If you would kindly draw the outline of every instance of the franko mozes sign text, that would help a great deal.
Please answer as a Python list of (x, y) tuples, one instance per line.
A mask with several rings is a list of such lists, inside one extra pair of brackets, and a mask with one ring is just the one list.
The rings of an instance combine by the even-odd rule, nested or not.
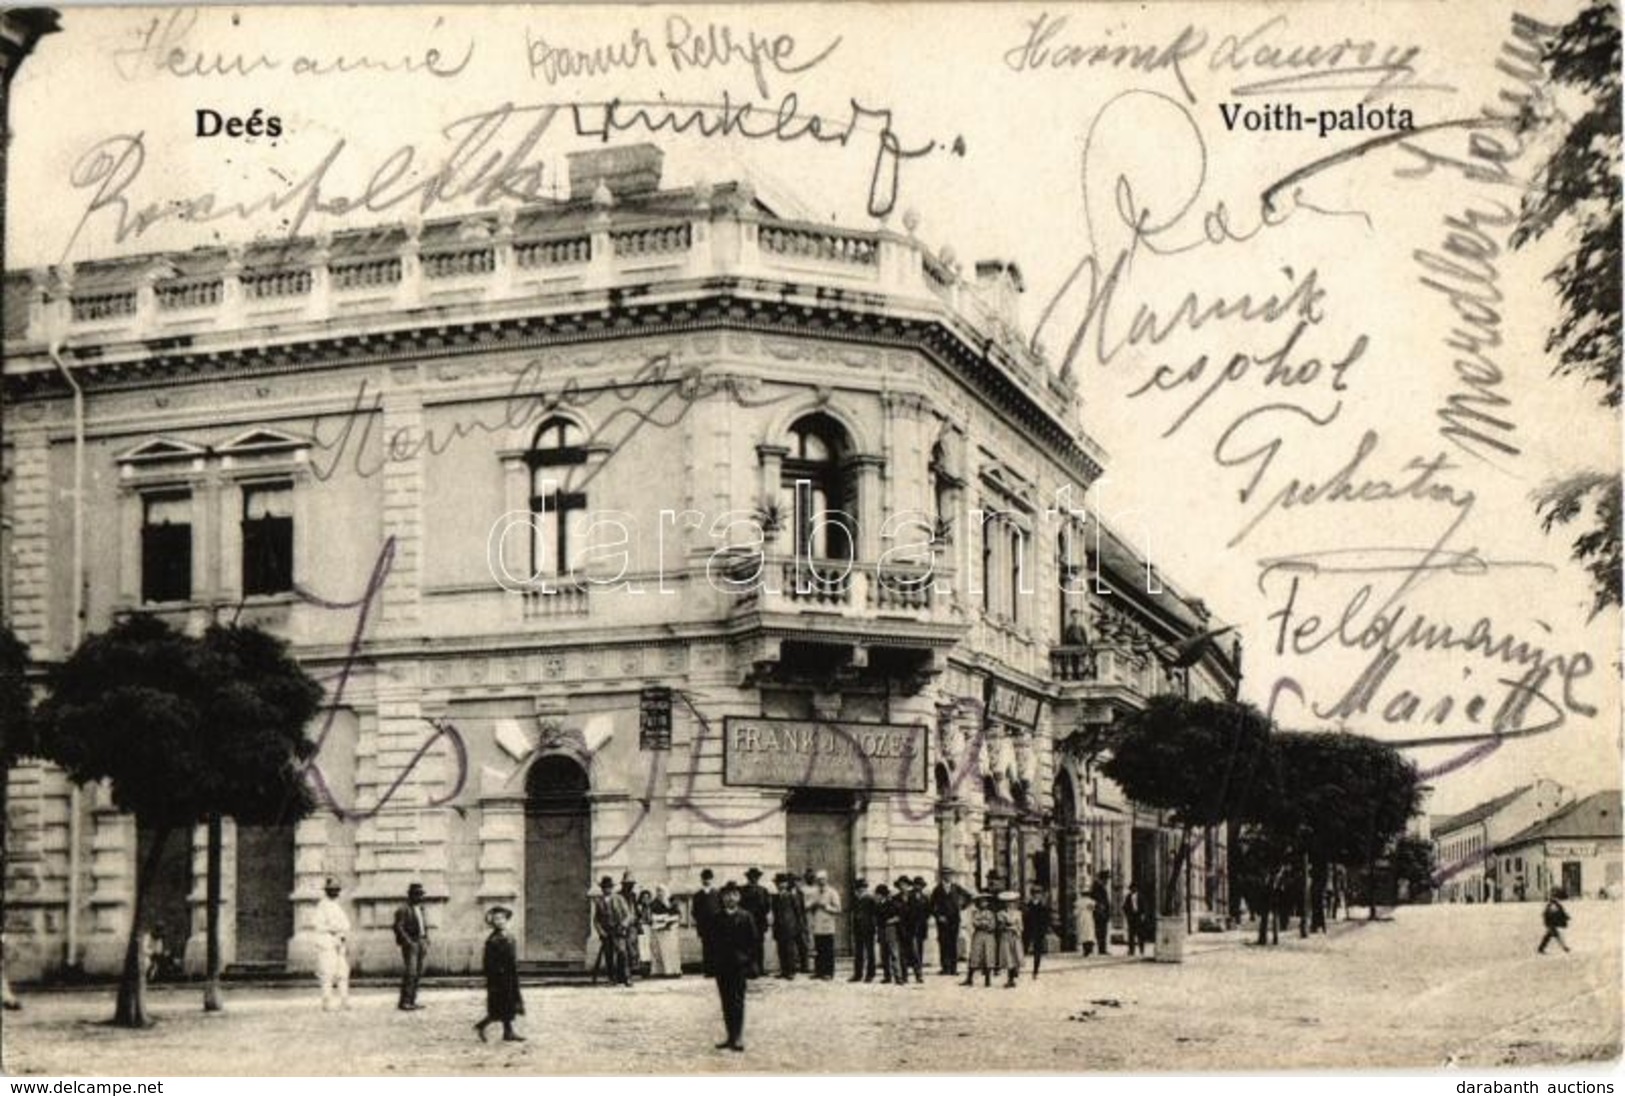
[(927, 728), (923, 725), (880, 724), (731, 717), (725, 720), (725, 783), (736, 786), (814, 787), (923, 792), (926, 787), (926, 756)]

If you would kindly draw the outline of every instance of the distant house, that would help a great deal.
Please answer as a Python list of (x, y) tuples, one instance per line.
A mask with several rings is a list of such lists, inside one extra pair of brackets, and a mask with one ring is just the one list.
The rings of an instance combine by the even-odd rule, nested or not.
[(1553, 781), (1540, 778), (1459, 813), (1430, 820), (1437, 856), (1438, 902), (1496, 901), (1513, 897), (1511, 885), (1501, 873), (1495, 851), (1500, 844), (1525, 831), (1572, 801), (1572, 792)]
[(1532, 825), (1494, 847), (1493, 854), (1506, 889), (1505, 897), (1532, 900), (1542, 899), (1552, 888), (1560, 886), (1568, 898), (1621, 897), (1622, 871), (1621, 790), (1616, 788), (1589, 796)]

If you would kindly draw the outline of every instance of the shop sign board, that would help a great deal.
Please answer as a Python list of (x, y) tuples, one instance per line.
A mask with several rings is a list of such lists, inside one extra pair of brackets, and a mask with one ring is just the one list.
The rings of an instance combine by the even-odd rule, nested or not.
[(928, 730), (925, 724), (860, 723), (812, 720), (730, 717), (725, 719), (724, 750), (724, 783), (730, 786), (806, 787), (878, 791), (926, 791)]

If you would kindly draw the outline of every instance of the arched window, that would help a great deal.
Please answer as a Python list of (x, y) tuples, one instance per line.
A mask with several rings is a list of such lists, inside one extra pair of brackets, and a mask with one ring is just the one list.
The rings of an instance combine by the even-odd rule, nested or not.
[(574, 571), (585, 551), (588, 520), (585, 492), (570, 489), (580, 476), (578, 469), (587, 463), (587, 455), (580, 427), (568, 418), (550, 418), (539, 426), (527, 459), (531, 469), (532, 554), (531, 573), (536, 576), (569, 574)]
[(831, 417), (822, 413), (805, 416), (791, 426), (781, 473), (784, 512), (791, 516), (796, 558), (851, 560), (856, 557), (857, 503), (847, 462), (852, 449), (845, 429)]

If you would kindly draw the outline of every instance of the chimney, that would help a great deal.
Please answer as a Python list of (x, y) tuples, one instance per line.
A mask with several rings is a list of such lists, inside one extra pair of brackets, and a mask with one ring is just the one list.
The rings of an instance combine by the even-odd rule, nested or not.
[(975, 265), (975, 282), (979, 295), (1001, 320), (1013, 328), (1018, 326), (1019, 312), (1019, 296), (1024, 290), (1024, 282), (1017, 263), (1003, 260), (980, 260)]
[(654, 193), (659, 189), (663, 157), (661, 149), (651, 143), (595, 149), (567, 154), (570, 196), (572, 201), (590, 200), (601, 182), (617, 201), (632, 197)]

